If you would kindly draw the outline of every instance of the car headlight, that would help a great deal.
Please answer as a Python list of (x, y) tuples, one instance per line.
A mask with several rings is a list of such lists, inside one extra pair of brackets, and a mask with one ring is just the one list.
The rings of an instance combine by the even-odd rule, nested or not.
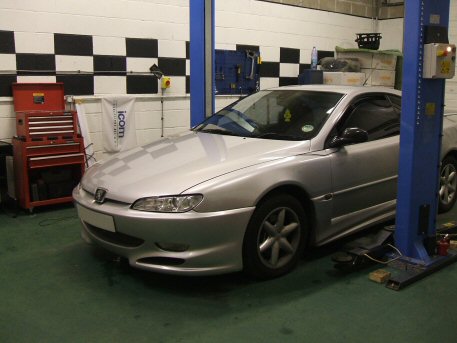
[(137, 200), (132, 206), (132, 209), (142, 211), (152, 212), (171, 213), (182, 213), (187, 212), (195, 208), (203, 199), (203, 195), (198, 194), (196, 195), (168, 196), (158, 197), (150, 197)]

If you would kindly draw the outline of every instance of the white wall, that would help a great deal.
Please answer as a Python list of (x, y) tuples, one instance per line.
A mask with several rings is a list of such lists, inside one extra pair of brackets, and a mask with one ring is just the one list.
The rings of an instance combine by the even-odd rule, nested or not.
[(2, 30), (9, 30), (44, 35), (55, 32), (73, 34), (80, 34), (114, 38), (118, 37), (153, 38), (172, 41), (186, 41), (189, 37), (188, 27), (189, 19), (188, 0), (67, 0), (63, 1), (49, 0), (1, 0), (0, 5), (0, 25)]
[[(91, 35), (97, 43), (98, 51), (93, 52), (99, 54), (116, 55), (120, 54), (119, 49), (125, 49), (125, 37), (136, 38), (153, 38), (159, 41), (162, 56), (176, 57), (177, 49), (185, 51), (185, 42), (189, 40), (189, 15), (188, 0), (67, 0), (63, 1), (47, 0), (34, 1), (28, 0), (1, 0), (0, 5), (0, 30), (15, 31), (16, 53), (54, 53), (53, 34), (58, 33)], [(165, 128), (164, 133), (168, 135), (188, 129), (190, 124), (189, 105), (189, 98), (185, 93), (185, 78), (173, 78), (174, 87), (167, 91), (168, 98), (165, 102)], [(136, 102), (135, 113), (137, 124), (137, 141), (142, 143), (159, 138), (161, 134), (160, 96), (139, 96)], [(89, 128), (98, 158), (102, 157), (101, 126), (101, 105), (100, 96), (77, 97), (83, 100), (86, 109)], [(12, 98), (0, 98), (0, 140), (10, 141), (15, 132), (15, 124)], [(0, 70), (16, 69), (14, 56), (0, 54)], [(18, 82), (55, 82), (55, 77), (18, 77)], [(117, 93), (113, 76), (103, 89), (115, 89), (110, 93)], [(90, 63), (76, 68), (90, 71), (91, 67)], [(144, 72), (148, 71), (149, 64), (143, 66)], [(182, 55), (183, 51), (178, 52)]]
[[(322, 50), (334, 50), (335, 45), (339, 45), (351, 47), (356, 47), (354, 40), (358, 32), (371, 30), (371, 20), (352, 16), (310, 9), (287, 6), (252, 0), (234, 0), (228, 1), (216, 0), (216, 40), (218, 45), (226, 47), (237, 44), (253, 44), (268, 48), (286, 47), (301, 49), (306, 52), (305, 56), (310, 57), (312, 46)], [(305, 62), (309, 62), (310, 58), (306, 58)]]
[[(107, 45), (98, 53), (111, 54), (113, 48), (125, 37), (159, 39), (159, 47), (169, 52), (173, 57), (189, 38), (189, 0), (68, 0), (64, 1), (48, 0), (1, 0), (0, 5), (0, 30), (14, 30), (16, 37), (20, 37), (18, 49), (30, 52), (47, 53), (54, 51), (50, 39), (53, 33), (62, 33), (92, 35), (101, 47), (100, 43)], [(254, 0), (216, 0), (216, 49), (235, 49), (236, 44), (259, 45), (263, 61), (280, 62), (280, 47), (300, 49), (300, 63), (310, 63), (311, 48), (315, 46), (320, 50), (333, 50), (335, 46), (355, 47), (355, 34), (359, 32), (371, 32), (372, 23), (369, 19)], [(159, 138), (161, 132), (159, 95), (145, 96), (138, 96), (136, 107), (137, 135), (139, 144)], [(171, 89), (165, 102), (165, 136), (188, 129), (190, 124), (189, 99), (184, 93), (182, 85)], [(101, 115), (100, 96), (81, 97), (86, 104), (89, 126), (98, 157), (102, 157), (101, 134)], [(380, 31), (383, 35), (382, 49), (392, 48), (401, 49), (402, 20), (380, 21)], [(0, 140), (8, 140), (15, 134), (14, 115), (11, 98), (0, 98)], [(457, 108), (457, 86), (455, 81), (448, 83), (448, 106)], [(457, 0), (452, 0), (452, 39), (457, 42)], [(0, 71), (15, 66), (11, 58), (0, 54)], [(298, 66), (280, 64), (281, 73), (299, 74)], [(261, 88), (278, 86), (278, 78), (262, 78)], [(228, 96), (217, 100), (217, 107), (220, 108), (234, 100)]]
[(398, 19), (382, 20), (378, 22), (378, 28), (381, 33), (383, 38), (381, 39), (380, 50), (395, 49), (403, 51), (403, 25), (404, 21), (403, 18)]
[[(52, 34), (57, 33), (80, 34), (93, 36), (100, 54), (118, 54), (121, 40), (126, 37), (135, 38), (153, 38), (159, 40), (159, 49), (167, 49), (173, 58), (177, 53), (176, 49), (182, 49), (183, 43), (189, 40), (189, 13), (188, 0), (70, 0), (63, 1), (46, 0), (1, 0), (0, 5), (0, 30), (15, 31), (17, 52), (40, 53), (53, 53)], [(301, 49), (300, 63), (309, 63), (312, 45), (322, 50), (333, 50), (335, 45), (354, 46), (355, 33), (368, 30), (371, 26), (371, 21), (367, 19), (252, 0), (216, 0), (216, 48), (235, 49), (236, 44), (259, 45), (263, 61), (280, 62), (280, 47)], [(144, 143), (160, 137), (161, 129), (159, 95), (139, 96), (135, 104), (138, 143)], [(190, 124), (189, 100), (181, 85), (168, 91), (169, 98), (165, 100), (165, 136), (188, 129)], [(89, 128), (99, 159), (103, 155), (101, 139), (101, 114), (100, 96), (79, 97), (85, 104)], [(15, 132), (14, 112), (10, 98), (0, 98), (0, 139), (9, 141)], [(0, 54), (0, 70), (15, 69), (13, 57)], [(52, 82), (53, 77), (18, 77), (18, 81)], [(299, 74), (298, 66), (281, 65), (282, 73)], [(263, 79), (262, 88), (278, 86), (278, 78)], [(222, 97), (217, 100), (217, 108), (221, 108), (237, 98)], [(107, 46), (101, 50), (100, 42)]]

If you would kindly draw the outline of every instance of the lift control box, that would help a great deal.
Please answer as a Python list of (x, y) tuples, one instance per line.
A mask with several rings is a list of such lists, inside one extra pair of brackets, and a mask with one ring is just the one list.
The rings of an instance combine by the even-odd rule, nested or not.
[(451, 44), (439, 43), (424, 44), (424, 62), (423, 77), (427, 79), (450, 79), (455, 76), (456, 60), (456, 45)]

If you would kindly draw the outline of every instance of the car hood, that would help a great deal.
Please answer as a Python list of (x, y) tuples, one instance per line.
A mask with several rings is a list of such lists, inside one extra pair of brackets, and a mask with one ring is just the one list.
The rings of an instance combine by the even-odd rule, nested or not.
[(108, 160), (99, 163), (88, 169), (82, 181), (82, 188), (93, 194), (99, 186), (107, 190), (107, 199), (130, 203), (142, 197), (168, 195), (177, 195), (198, 184), (227, 173), (257, 164), (308, 152), (310, 147), (309, 141), (287, 141), (249, 138), (203, 133), (189, 132), (170, 139), (162, 139), (153, 143), (118, 154)]

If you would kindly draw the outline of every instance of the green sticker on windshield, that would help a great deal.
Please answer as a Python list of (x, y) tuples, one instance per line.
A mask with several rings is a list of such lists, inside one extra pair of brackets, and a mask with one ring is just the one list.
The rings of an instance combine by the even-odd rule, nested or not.
[(292, 116), (292, 115), (289, 109), (288, 108), (284, 114), (284, 121), (287, 122), (291, 122)]
[(314, 126), (310, 125), (306, 125), (302, 127), (302, 131), (306, 133), (312, 132), (314, 130)]

